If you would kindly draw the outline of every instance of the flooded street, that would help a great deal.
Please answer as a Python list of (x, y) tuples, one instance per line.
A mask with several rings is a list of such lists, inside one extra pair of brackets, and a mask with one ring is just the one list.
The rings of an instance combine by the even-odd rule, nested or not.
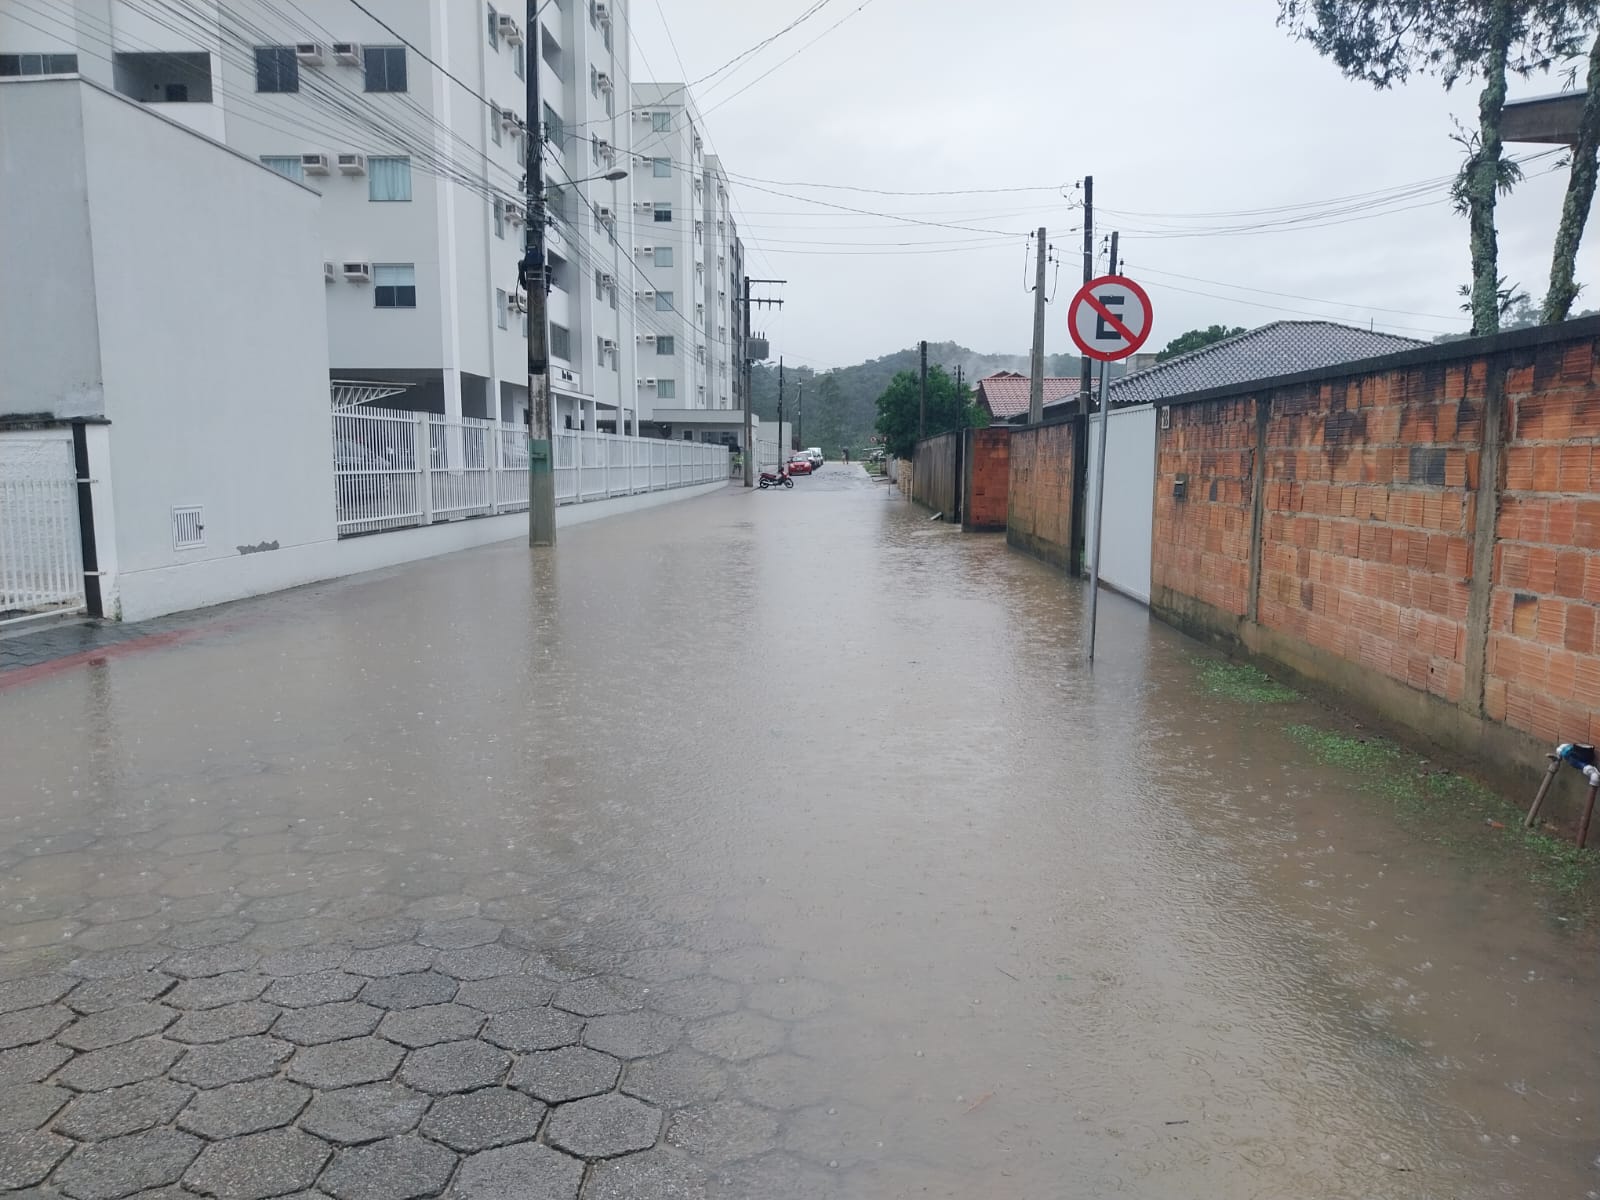
[(1157, 1200), (1598, 1196), (1595, 938), (1547, 914), (1523, 886), (1412, 837), (1347, 774), (1319, 764), (1283, 728), (1320, 717), (1308, 701), (1266, 708), (1211, 694), (1199, 682), (1202, 649), (1118, 596), (1102, 596), (1096, 671), (1081, 669), (1078, 586), (991, 536), (961, 536), (852, 467), (832, 465), (788, 492), (728, 492), (565, 530), (553, 556), (514, 542), (203, 613), (183, 639), (0, 687), (0, 1186), (42, 1196), (422, 1197), (1033, 1198), (1123, 1196)]

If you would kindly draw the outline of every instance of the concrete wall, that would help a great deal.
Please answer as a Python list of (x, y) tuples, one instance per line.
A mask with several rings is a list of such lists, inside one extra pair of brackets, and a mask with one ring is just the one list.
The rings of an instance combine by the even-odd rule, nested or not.
[(1552, 743), (1600, 739), (1600, 647), (1595, 638), (1600, 591), (1600, 319), (1431, 348), (1195, 398), (1172, 408), (1171, 429), (1158, 431), (1153, 605), (1160, 614), (1193, 631), (1240, 645), (1403, 725), (1530, 783)]
[(1010, 440), (1006, 530), (1008, 544), (1062, 568), (1070, 567), (1074, 472), (1074, 441), (1079, 427), (1075, 418), (1065, 418), (1044, 425), (1014, 428)]
[[(1102, 521), (1106, 550), (1100, 565), (1100, 580), (1124, 594), (1149, 603), (1152, 565), (1153, 499), (1157, 413), (1150, 406), (1111, 411), (1106, 454), (1107, 491), (1104, 498)], [(1093, 507), (1098, 478), (1099, 415), (1089, 421), (1085, 536), (1088, 557), (1092, 564), (1097, 552), (1093, 523)]]
[(1000, 426), (968, 431), (963, 463), (965, 496), (962, 508), (962, 528), (969, 531), (1005, 530), (1006, 526), (1010, 470), (1009, 460), (1010, 426)]
[(956, 512), (960, 465), (961, 433), (952, 432), (925, 439), (916, 443), (913, 460), (911, 499), (937, 512), (951, 516)]

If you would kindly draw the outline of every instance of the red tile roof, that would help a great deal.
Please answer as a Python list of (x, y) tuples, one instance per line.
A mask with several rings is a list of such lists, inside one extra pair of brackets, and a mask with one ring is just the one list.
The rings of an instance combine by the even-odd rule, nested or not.
[[(994, 419), (1002, 421), (1028, 412), (1030, 378), (1015, 373), (1003, 372), (979, 380), (976, 384), (978, 401), (986, 406)], [(1044, 404), (1048, 404), (1078, 396), (1079, 378), (1045, 377), (1043, 381)]]

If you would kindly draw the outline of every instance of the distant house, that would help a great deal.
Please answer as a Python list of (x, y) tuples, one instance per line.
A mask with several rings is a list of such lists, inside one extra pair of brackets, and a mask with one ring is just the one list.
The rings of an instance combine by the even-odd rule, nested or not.
[[(1029, 408), (1030, 377), (1015, 372), (1003, 371), (979, 380), (975, 386), (975, 401), (988, 411), (991, 421), (997, 423), (1009, 421), (1019, 417), (1026, 419)], [(1076, 397), (1079, 389), (1078, 378), (1046, 377), (1043, 382), (1045, 404)]]

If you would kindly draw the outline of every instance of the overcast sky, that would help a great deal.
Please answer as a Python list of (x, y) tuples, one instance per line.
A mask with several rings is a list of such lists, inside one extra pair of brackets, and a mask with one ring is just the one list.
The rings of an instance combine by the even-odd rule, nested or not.
[[(1460, 163), (1450, 117), (1474, 123), (1476, 84), (1447, 93), (1430, 77), (1383, 94), (1353, 81), (1276, 27), (1276, 0), (1147, 0), (1135, 5), (1056, 0), (828, 0), (816, 15), (743, 63), (694, 90), (714, 148), (734, 177), (907, 191), (1038, 187), (1041, 191), (921, 197), (735, 181), (733, 193), (751, 275), (787, 278), (782, 315), (764, 320), (775, 354), (821, 367), (848, 364), (927, 340), (955, 340), (981, 352), (1026, 352), (1031, 338), (1031, 299), (1023, 289), (1028, 230), (1045, 225), (1063, 265), (1047, 321), (1047, 352), (1070, 352), (1064, 308), (1081, 274), (1081, 220), (1074, 183), (1092, 173), (1101, 231), (1120, 228), (1127, 272), (1146, 285), (1156, 311), (1153, 347), (1195, 326), (1321, 316), (1423, 338), (1467, 327), (1455, 289), (1470, 278), (1466, 223), (1451, 210), (1445, 181)], [(632, 0), (635, 80), (698, 78), (788, 24), (815, 0)], [(1529, 177), (1500, 208), (1501, 273), (1541, 298), (1567, 173), (1554, 153), (1526, 167)], [(1431, 192), (1390, 197), (1383, 215), (1321, 203), (1438, 180)], [(1323, 227), (1240, 236), (1218, 231), (1303, 213)], [(800, 198), (993, 232), (952, 230), (842, 212), (803, 202)], [(1600, 231), (1592, 231), (1579, 260), (1579, 279), (1593, 287)], [(1512, 98), (1559, 90), (1560, 80), (1513, 81)], [(1316, 205), (1292, 214), (1230, 215), (1291, 205)], [(1518, 156), (1550, 147), (1508, 146)], [(1158, 237), (1159, 229), (1201, 236)]]

